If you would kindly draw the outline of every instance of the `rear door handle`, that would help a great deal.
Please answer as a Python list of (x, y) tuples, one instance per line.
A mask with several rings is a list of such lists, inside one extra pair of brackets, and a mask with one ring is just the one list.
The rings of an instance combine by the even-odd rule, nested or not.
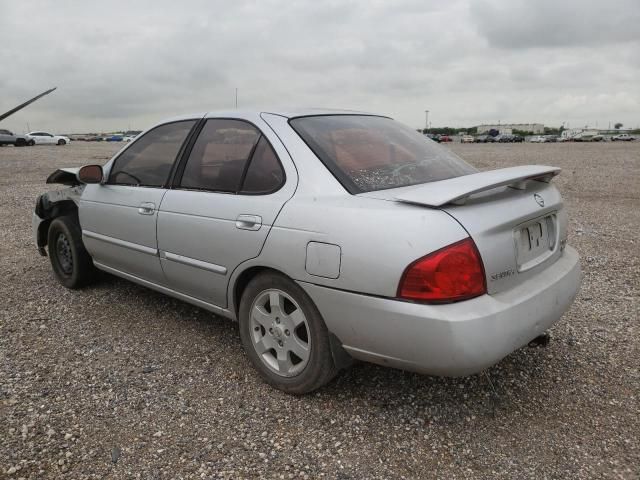
[(241, 229), (255, 231), (259, 230), (262, 224), (262, 219), (259, 215), (255, 215), (242, 214), (237, 217), (236, 222), (236, 228)]
[(155, 204), (151, 202), (144, 202), (142, 203), (141, 203), (138, 209), (138, 213), (142, 215), (153, 215), (155, 211)]

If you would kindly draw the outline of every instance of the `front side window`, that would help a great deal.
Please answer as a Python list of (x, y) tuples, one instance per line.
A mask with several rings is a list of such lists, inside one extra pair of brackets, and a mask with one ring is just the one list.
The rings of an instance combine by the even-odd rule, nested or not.
[(477, 172), (477, 171), (445, 147), (440, 146), (412, 129), (388, 118), (362, 115), (328, 115), (295, 118), (289, 121), (292, 127), (343, 185), (352, 194), (419, 184), (452, 178)]
[(164, 186), (181, 147), (195, 123), (195, 119), (165, 124), (155, 128), (141, 137), (121, 154), (115, 161), (107, 183), (112, 184), (157, 187)]
[(284, 181), (284, 173), (275, 153), (267, 140), (253, 125), (239, 120), (227, 119), (208, 119), (189, 155), (180, 184), (181, 188), (220, 192), (235, 193), (239, 192), (256, 194), (273, 192)]

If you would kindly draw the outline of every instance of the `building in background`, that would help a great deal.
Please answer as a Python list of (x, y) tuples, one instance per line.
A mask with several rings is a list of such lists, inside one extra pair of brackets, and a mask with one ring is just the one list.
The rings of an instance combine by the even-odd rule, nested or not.
[(543, 134), (545, 133), (543, 124), (533, 123), (526, 124), (509, 124), (487, 125), (481, 125), (477, 126), (477, 134), (486, 134), (492, 130), (496, 130), (503, 134), (511, 134), (515, 130), (527, 132), (531, 132), (533, 134)]

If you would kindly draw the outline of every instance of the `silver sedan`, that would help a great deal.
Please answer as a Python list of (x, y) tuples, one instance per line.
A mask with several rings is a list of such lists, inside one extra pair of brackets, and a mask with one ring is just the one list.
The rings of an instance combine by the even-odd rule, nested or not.
[(581, 277), (577, 252), (567, 245), (567, 217), (562, 198), (552, 181), (559, 168), (527, 165), (480, 173), (446, 148), (388, 117), (346, 111), (306, 110), (302, 111), (236, 111), (189, 115), (164, 121), (141, 134), (105, 164), (57, 170), (46, 181), (69, 186), (39, 196), (33, 218), (34, 236), (41, 255), (49, 255), (56, 278), (69, 289), (84, 286), (95, 280), (99, 269), (180, 299), (239, 322), (241, 340), (250, 361), (268, 384), (297, 395), (319, 388), (355, 359), (432, 375), (459, 376), (481, 371), (545, 332), (569, 308), (579, 288)]

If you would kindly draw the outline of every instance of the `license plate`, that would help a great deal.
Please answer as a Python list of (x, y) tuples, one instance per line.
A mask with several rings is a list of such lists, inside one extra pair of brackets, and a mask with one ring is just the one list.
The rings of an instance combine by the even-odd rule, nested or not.
[(518, 266), (519, 272), (528, 269), (544, 260), (552, 251), (552, 245), (550, 241), (550, 234), (554, 229), (554, 216), (549, 216), (528, 223), (521, 227), (515, 232), (517, 252)]

